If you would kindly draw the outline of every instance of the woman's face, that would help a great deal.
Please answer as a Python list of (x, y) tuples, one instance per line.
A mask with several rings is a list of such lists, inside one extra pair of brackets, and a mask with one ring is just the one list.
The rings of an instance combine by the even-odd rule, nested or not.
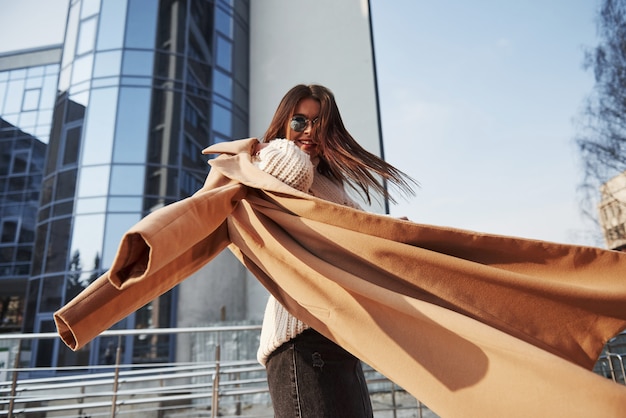
[[(297, 146), (308, 154), (311, 158), (318, 157), (320, 150), (319, 144), (315, 142), (313, 133), (320, 111), (320, 104), (317, 100), (310, 98), (304, 98), (298, 102), (292, 119), (288, 121), (286, 130), (287, 134), (287, 139), (294, 141)], [(303, 130), (299, 131), (292, 128), (299, 123), (291, 124), (294, 117), (299, 121), (301, 126), (304, 118), (304, 125)]]

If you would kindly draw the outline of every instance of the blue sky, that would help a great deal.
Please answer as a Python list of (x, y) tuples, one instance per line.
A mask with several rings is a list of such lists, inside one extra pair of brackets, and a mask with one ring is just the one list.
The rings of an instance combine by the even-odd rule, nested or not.
[[(417, 196), (392, 207), (392, 215), (407, 216), (414, 222), (448, 226), (492, 233), (579, 244), (603, 245), (594, 226), (581, 216), (576, 188), (581, 181), (581, 165), (573, 139), (584, 98), (593, 86), (593, 75), (582, 68), (584, 49), (596, 45), (595, 15), (600, 0), (503, 1), (491, 0), (371, 0), (382, 122), (386, 159), (421, 182)], [(0, 0), (2, 33), (20, 33), (0, 47), (0, 52), (31, 47), (42, 42), (39, 31), (24, 30), (24, 21), (16, 17), (37, 8), (42, 22), (32, 22), (35, 27), (48, 23), (44, 41), (61, 42), (67, 0)]]
[(603, 245), (595, 226), (581, 216), (577, 187), (582, 179), (580, 160), (573, 139), (580, 110), (593, 85), (593, 75), (582, 67), (584, 50), (597, 44), (595, 17), (599, 2), (595, 0), (510, 1), (476, 0), (469, 2), (446, 0), (372, 0), (371, 4), (386, 159), (422, 183), (416, 197), (392, 207), (392, 214), (408, 216), (414, 222), (448, 226), (492, 233), (587, 245)]

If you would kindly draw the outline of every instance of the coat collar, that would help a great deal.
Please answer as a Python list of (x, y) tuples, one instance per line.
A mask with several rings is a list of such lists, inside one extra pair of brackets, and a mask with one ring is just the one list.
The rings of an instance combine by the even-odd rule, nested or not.
[(212, 168), (217, 170), (224, 176), (237, 181), (247, 186), (258, 189), (285, 194), (310, 197), (309, 195), (291, 187), (280, 181), (273, 176), (261, 170), (251, 162), (251, 155), (258, 141), (255, 137), (234, 141), (219, 143), (206, 148), (201, 152), (204, 154), (222, 154), (217, 158), (208, 161)]

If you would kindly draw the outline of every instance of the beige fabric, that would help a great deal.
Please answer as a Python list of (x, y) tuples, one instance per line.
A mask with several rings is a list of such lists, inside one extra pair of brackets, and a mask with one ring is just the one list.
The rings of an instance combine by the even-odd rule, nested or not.
[(253, 139), (218, 146), (208, 151), (240, 154), (215, 159), (205, 187), (192, 197), (165, 207), (143, 219), (125, 235), (110, 270), (54, 315), (60, 336), (72, 348), (76, 350), (131, 312), (181, 281), (228, 245), (289, 312), (332, 339), (412, 393), (442, 417), (621, 417), (626, 409), (626, 388), (589, 371), (607, 340), (626, 327), (626, 253), (492, 235), (413, 223), (363, 212), (324, 201), (290, 188), (252, 165), (249, 152)]
[[(347, 194), (342, 184), (322, 175), (314, 169), (314, 165), (309, 156), (292, 141), (285, 139), (274, 139), (265, 147), (253, 157), (253, 163), (262, 170), (290, 186), (301, 191), (306, 192), (327, 201), (346, 205), (355, 208), (360, 207)], [(274, 297), (270, 295), (266, 306), (257, 354), (257, 359), (262, 365), (266, 365), (267, 360), (272, 353), (284, 343), (295, 337), (310, 327), (289, 313)], [(316, 164), (320, 160), (315, 158)]]

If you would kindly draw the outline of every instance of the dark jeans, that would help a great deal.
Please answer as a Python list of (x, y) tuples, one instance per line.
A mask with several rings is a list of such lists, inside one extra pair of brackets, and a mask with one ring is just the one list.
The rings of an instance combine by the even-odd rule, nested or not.
[(276, 418), (366, 418), (373, 417), (372, 407), (360, 361), (345, 350), (312, 329), (308, 329), (297, 337), (285, 343), (270, 356), (266, 365), (270, 393)]

